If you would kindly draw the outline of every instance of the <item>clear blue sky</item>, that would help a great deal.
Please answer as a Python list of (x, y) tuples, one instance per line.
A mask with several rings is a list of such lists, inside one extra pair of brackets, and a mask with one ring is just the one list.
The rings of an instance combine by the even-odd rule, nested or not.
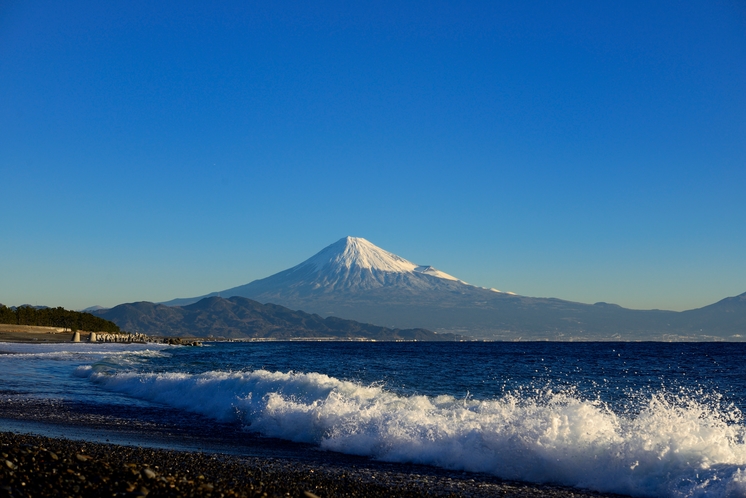
[(0, 302), (11, 306), (26, 303), (74, 308), (193, 296), (240, 285), (295, 265), (345, 235), (360, 236), (415, 263), (432, 265), (471, 283), (529, 295), (588, 302), (605, 301), (636, 308), (688, 309), (746, 291), (746, 5), (743, 1), (499, 2), (248, 2), (131, 1), (11, 2), (0, 3), (0, 214)]

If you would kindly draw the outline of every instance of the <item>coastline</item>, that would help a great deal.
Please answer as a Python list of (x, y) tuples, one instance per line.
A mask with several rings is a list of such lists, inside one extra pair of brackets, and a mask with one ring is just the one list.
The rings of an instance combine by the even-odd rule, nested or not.
[[(148, 408), (118, 406), (103, 410), (99, 407), (53, 399), (29, 399), (3, 392), (0, 406), (0, 495), (21, 496), (69, 495), (96, 496), (110, 493), (116, 496), (143, 496), (149, 493), (155, 496), (257, 496), (338, 497), (389, 496), (416, 497), (436, 496), (485, 498), (495, 496), (568, 498), (621, 496), (568, 487), (501, 480), (491, 475), (445, 470), (425, 465), (380, 462), (363, 457), (323, 451), (313, 446), (258, 436), (245, 431), (236, 424), (213, 423), (200, 416), (159, 407)], [(50, 456), (49, 451), (55, 452), (57, 460)], [(145, 468), (155, 473), (154, 478)]]
[[(4, 342), (15, 343), (60, 343), (71, 342), (73, 336), (73, 332), (64, 330), (59, 328), (22, 325), (0, 324), (0, 343)], [(88, 333), (84, 333), (85, 339), (86, 338)]]
[(457, 497), (484, 497), (493, 496), (566, 498), (619, 496), (567, 488), (493, 480), (480, 480), (479, 476), (467, 475), (458, 476), (440, 472), (434, 473), (424, 466), (400, 465), (361, 465), (359, 458), (351, 458), (355, 463), (345, 465), (323, 462), (312, 463), (291, 459), (241, 456), (203, 451), (191, 452), (88, 442), (9, 432), (0, 432), (0, 453), (4, 460), (0, 466), (0, 489), (8, 496), (48, 496), (67, 495), (96, 496), (110, 493), (114, 496), (234, 496), (353, 497), (357, 496), (418, 498), (432, 496)]
[[(149, 493), (155, 496), (297, 496), (310, 498), (335, 496), (472, 497), (476, 498), (498, 496), (568, 498), (573, 497), (618, 497), (622, 495), (556, 485), (502, 480), (490, 474), (454, 471), (427, 465), (383, 462), (360, 456), (321, 450), (318, 446), (265, 437), (249, 432), (238, 422), (219, 422), (192, 412), (154, 403), (117, 399), (86, 401), (86, 396), (70, 397), (54, 388), (36, 396), (21, 384), (8, 384), (0, 389), (0, 496), (96, 496), (107, 494), (118, 496), (143, 496)], [(47, 334), (61, 343), (69, 342), (72, 334), (41, 331), (12, 331), (18, 335), (16, 342), (39, 343), (32, 338)], [(50, 457), (49, 450), (59, 458)]]
[[(0, 324), (0, 343), (25, 343), (34, 344), (69, 343), (73, 343), (74, 332), (60, 328), (22, 325)], [(105, 341), (101, 338), (114, 335), (104, 332), (96, 332), (80, 331), (80, 343), (89, 343), (91, 335), (99, 339), (94, 339), (94, 343), (101, 344), (114, 342), (125, 343), (162, 343), (189, 346), (201, 345), (206, 339), (194, 337), (136, 337), (127, 341)], [(124, 334), (119, 337), (130, 337)]]

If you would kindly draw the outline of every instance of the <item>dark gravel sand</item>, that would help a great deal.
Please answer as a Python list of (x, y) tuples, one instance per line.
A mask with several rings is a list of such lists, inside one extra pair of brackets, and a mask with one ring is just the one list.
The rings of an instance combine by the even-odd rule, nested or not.
[(263, 458), (111, 445), (2, 432), (0, 436), (0, 496), (260, 496), (324, 497), (329, 496), (358, 497), (399, 496), (404, 497), (449, 496), (577, 497), (602, 495), (570, 489), (501, 482), (485, 482), (465, 477), (461, 478), (395, 471), (356, 465), (346, 466), (319, 464), (283, 459)]
[(503, 481), (491, 475), (449, 471), (423, 465), (378, 462), (367, 458), (317, 450), (315, 446), (261, 437), (246, 431), (239, 424), (220, 424), (197, 415), (155, 406), (88, 404), (58, 399), (39, 399), (23, 393), (0, 389), (0, 432), (0, 442), (0, 496), (135, 496), (147, 494), (154, 496), (220, 496), (363, 497), (390, 496), (413, 497), (437, 496), (490, 497), (498, 496), (555, 498), (615, 496), (563, 487)]

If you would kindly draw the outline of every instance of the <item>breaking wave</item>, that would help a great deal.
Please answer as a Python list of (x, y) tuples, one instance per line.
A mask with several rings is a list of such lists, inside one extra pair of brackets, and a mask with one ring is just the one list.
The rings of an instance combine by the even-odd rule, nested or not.
[(107, 389), (141, 399), (199, 413), (218, 421), (240, 421), (247, 429), (271, 437), (316, 444), (325, 449), (389, 461), (421, 463), (449, 469), (491, 473), (502, 478), (544, 483), (556, 483), (601, 491), (643, 496), (695, 497), (704, 496), (746, 496), (746, 431), (740, 411), (691, 395), (660, 392), (649, 395), (632, 411), (617, 414), (603, 402), (585, 399), (573, 392), (534, 391), (505, 394), (492, 400), (458, 399), (451, 396), (402, 396), (375, 385), (366, 386), (317, 373), (285, 373), (268, 371), (146, 374), (131, 372), (116, 372), (89, 366), (79, 368), (77, 374)]

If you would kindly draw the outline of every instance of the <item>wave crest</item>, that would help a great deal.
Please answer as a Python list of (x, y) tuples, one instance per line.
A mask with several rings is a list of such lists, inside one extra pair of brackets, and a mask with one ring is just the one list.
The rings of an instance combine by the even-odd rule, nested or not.
[(94, 369), (78, 371), (108, 389), (139, 398), (198, 413), (219, 421), (239, 421), (253, 432), (299, 442), (315, 443), (326, 449), (390, 461), (422, 463), (450, 469), (490, 473), (503, 478), (537, 482), (551, 482), (603, 491), (642, 496), (746, 496), (746, 458), (745, 431), (740, 412), (731, 407), (722, 408), (715, 397), (704, 401), (683, 393), (674, 395), (663, 391), (648, 397), (635, 412), (616, 413), (599, 400), (587, 400), (572, 392), (540, 391), (509, 393), (492, 400), (457, 399), (451, 396), (400, 396), (375, 385), (367, 386), (317, 373), (272, 372), (268, 371), (146, 374), (133, 372), (111, 373)]

